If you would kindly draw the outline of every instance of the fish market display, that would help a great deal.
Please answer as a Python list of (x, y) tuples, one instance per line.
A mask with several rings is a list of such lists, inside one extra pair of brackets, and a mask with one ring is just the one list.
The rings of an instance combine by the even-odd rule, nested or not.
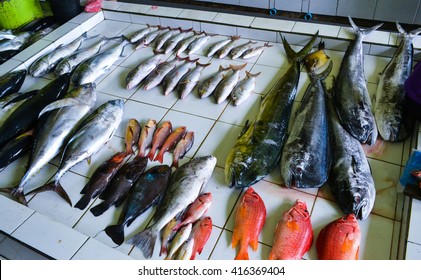
[(276, 227), (274, 238), (274, 242), (269, 256), (269, 260), (300, 260), (303, 256), (311, 247), (313, 239), (313, 231), (309, 213), (307, 209), (306, 203), (297, 199), (292, 207), (286, 212), (282, 216)]
[(155, 55), (139, 64), (133, 69), (129, 72), (126, 78), (126, 89), (132, 89), (140, 84), (156, 67), (163, 60), (165, 56), (165, 54), (155, 52)]
[(177, 143), (173, 153), (173, 161), (171, 167), (179, 168), (178, 167), (179, 163), (179, 159), (182, 159), (186, 153), (190, 150), (194, 143), (194, 132), (192, 131), (188, 131), (185, 135), (183, 139), (182, 139)]
[(264, 203), (260, 196), (256, 193), (252, 187), (249, 187), (242, 197), (235, 211), (235, 224), (232, 239), (232, 248), (236, 248), (239, 244), (240, 248), (234, 260), (249, 260), (248, 250), (249, 244), (253, 250), (256, 251), (258, 247), (258, 236), (264, 225), (266, 218), (266, 208)]
[(331, 222), (322, 229), (319, 234), (316, 241), (317, 255), (319, 260), (354, 260), (358, 259), (358, 255), (361, 239), (361, 234), (359, 226), (354, 214), (350, 214), (340, 218)]
[(392, 59), (380, 74), (379, 84), (377, 90), (374, 106), (374, 114), (378, 130), (381, 137), (387, 141), (401, 141), (406, 139), (412, 134), (414, 126), (414, 121), (409, 118), (405, 111), (405, 94), (404, 83), (412, 71), (413, 59), (413, 48), (412, 41), (414, 37), (421, 33), (421, 27), (408, 33), (396, 22), (402, 40)]
[(173, 149), (176, 145), (184, 136), (186, 132), (186, 126), (182, 126), (177, 128), (169, 134), (159, 151), (158, 153), (153, 160), (162, 163), (163, 161), (165, 151), (166, 152)]
[(208, 192), (209, 193), (204, 193), (197, 197), (195, 201), (191, 204), (183, 215), (180, 222), (173, 227), (173, 230), (176, 231), (180, 228), (190, 223), (194, 223), (204, 215), (209, 208), (212, 202), (212, 194)]
[(238, 106), (241, 104), (250, 97), (254, 90), (256, 83), (256, 78), (262, 73), (260, 72), (253, 74), (247, 71), (246, 72), (246, 77), (235, 86), (231, 93), (231, 98), (234, 104), (234, 106)]
[(249, 59), (257, 56), (263, 53), (264, 50), (273, 46), (268, 43), (266, 43), (262, 46), (261, 46), (246, 50), (242, 55), (241, 57), (244, 59)]
[(135, 32), (129, 37), (129, 41), (132, 43), (136, 43), (148, 34), (159, 29), (160, 26), (159, 25), (155, 25), (157, 26), (147, 24), (147, 27)]
[(133, 221), (152, 206), (158, 203), (163, 194), (167, 188), (171, 173), (171, 168), (166, 165), (158, 165), (160, 166), (155, 166), (146, 171), (135, 183), (130, 191), (118, 221), (116, 225), (108, 226), (105, 230), (106, 234), (112, 238), (113, 242), (120, 245), (124, 242), (124, 230), (125, 226), (129, 227)]
[(192, 228), (192, 224), (190, 223), (181, 228), (175, 235), (171, 242), (167, 256), (164, 258), (169, 261), (172, 257), (184, 242), (189, 238)]
[(199, 60), (199, 58), (192, 60), (191, 59), (187, 57), (184, 61), (184, 63), (176, 67), (169, 73), (165, 77), (162, 82), (162, 87), (164, 91), (164, 95), (167, 95), (174, 90), (181, 79), (189, 70), (191, 66)]
[(195, 41), (197, 37), (203, 33), (193, 31), (193, 34), (190, 36), (181, 40), (176, 46), (175, 48), (175, 52), (178, 56), (179, 55), (186, 50), (193, 41)]
[(170, 121), (166, 121), (158, 128), (157, 128), (153, 136), (152, 145), (150, 150), (147, 156), (151, 161), (154, 159), (156, 151), (161, 148), (165, 141), (171, 133), (172, 131), (172, 125)]
[(145, 78), (143, 89), (148, 90), (149, 90), (161, 84), (161, 83), (167, 74), (168, 74), (177, 66), (178, 62), (184, 60), (177, 56), (172, 60), (163, 62), (156, 66), (156, 68), (152, 70), (152, 72)]
[(200, 193), (203, 187), (207, 182), (212, 174), (216, 164), (216, 158), (213, 156), (205, 156), (203, 157), (195, 158), (178, 168), (171, 177), (169, 185), (158, 207), (153, 219), (154, 223), (127, 241), (125, 242), (139, 247), (147, 258), (151, 258), (158, 234), (163, 227), (195, 200)]
[(375, 26), (367, 29), (360, 29), (349, 16), (349, 20), (355, 32), (355, 39), (351, 41), (343, 58), (339, 72), (334, 84), (334, 100), (337, 112), (343, 126), (350, 134), (362, 143), (366, 143), (372, 145), (375, 143), (378, 133), (374, 117), (371, 110), (371, 102), (364, 75), (364, 68), (363, 41), (364, 37), (379, 28), (381, 24)]
[(232, 36), (230, 42), (226, 44), (222, 47), (216, 52), (216, 56), (221, 59), (226, 57), (231, 51), (235, 46), (237, 42), (240, 38), (240, 36)]
[(181, 32), (181, 28), (173, 28), (175, 29), (169, 28), (170, 29), (155, 40), (155, 50), (160, 51), (165, 51), (162, 49), (164, 46), (164, 45), (173, 35), (178, 34)]
[(142, 38), (136, 42), (135, 50), (138, 50), (144, 47), (146, 47), (153, 43), (153, 42), (158, 36), (162, 34), (163, 30), (165, 30), (169, 28), (167, 27), (159, 27), (158, 29), (151, 32), (147, 34)]
[(146, 149), (150, 148), (152, 145), (153, 138), (157, 125), (156, 120), (150, 119), (149, 119), (147, 123), (144, 126), (141, 131), (138, 143), (138, 150), (137, 157), (143, 157), (147, 156), (146, 151)]
[(141, 128), (139, 123), (136, 119), (132, 118), (133, 119), (130, 119), (126, 128), (125, 138), (126, 152), (128, 154), (134, 154), (133, 146), (138, 143), (139, 138), (140, 136)]
[(211, 234), (212, 230), (212, 220), (210, 216), (202, 218), (193, 225), (193, 227), (190, 238), (193, 240), (193, 247), (191, 251), (190, 258), (188, 259), (193, 260), (194, 260), (196, 256), (197, 252), (200, 255)]
[(199, 83), (198, 90), (198, 91), (200, 98), (205, 98), (211, 95), (215, 90), (218, 85), (222, 80), (225, 76), (227, 71), (231, 70), (232, 65), (230, 65), (230, 67), (225, 68), (220, 65), (219, 67), (219, 71), (214, 75), (213, 75), (207, 79)]
[(210, 63), (204, 64), (202, 64), (198, 62), (196, 62), (196, 67), (191, 70), (186, 74), (182, 77), (177, 86), (178, 94), (179, 92), (180, 99), (184, 99), (190, 92), (192, 92), (198, 83), (201, 76), (202, 72), (206, 67), (210, 65)]
[(216, 36), (213, 34), (209, 34), (205, 32), (201, 32), (205, 35), (201, 37), (198, 37), (188, 45), (187, 50), (188, 55), (195, 53), (200, 50), (209, 39), (213, 36)]
[(169, 53), (174, 50), (178, 43), (182, 40), (194, 29), (191, 28), (186, 30), (182, 30), (180, 27), (180, 33), (174, 35), (166, 42), (164, 44), (163, 49), (164, 47), (164, 52), (165, 54)]
[(254, 42), (250, 40), (249, 41), (243, 44), (233, 48), (234, 49), (231, 49), (230, 53), (229, 53), (232, 59), (236, 59), (242, 56), (244, 52), (245, 52), (249, 49), (255, 44), (258, 42)]
[(244, 188), (254, 184), (262, 179), (271, 172), (280, 159), (282, 148), (286, 139), (289, 119), (297, 91), (300, 74), (300, 62), (310, 50), (313, 46), (318, 34), (316, 33), (303, 49), (297, 53), (293, 51), (287, 41), (283, 37), (283, 45), (286, 51), (288, 57), (292, 64), (284, 75), (277, 80), (272, 87), (266, 94), (260, 106), (259, 111), (254, 122), (246, 125), (242, 133), (228, 154), (225, 166), (225, 180), (228, 185)]
[(215, 99), (217, 104), (219, 104), (226, 100), (230, 95), (234, 88), (237, 84), (239, 80), (239, 72), (248, 64), (244, 63), (246, 64), (238, 65), (230, 65), (232, 72), (230, 75), (228, 75), (222, 79), (215, 89), (214, 94)]
[(33, 129), (23, 134), (8, 142), (7, 144), (0, 148), (0, 172), (8, 166), (8, 165), (24, 155), (29, 152), (33, 139)]
[(232, 36), (227, 39), (222, 40), (217, 42), (213, 44), (208, 48), (207, 57), (211, 57), (212, 56), (223, 47), (232, 41), (235, 36)]
[(0, 98), (2, 98), (19, 91), (26, 77), (27, 70), (23, 68), (23, 70), (12, 71), (0, 77)]

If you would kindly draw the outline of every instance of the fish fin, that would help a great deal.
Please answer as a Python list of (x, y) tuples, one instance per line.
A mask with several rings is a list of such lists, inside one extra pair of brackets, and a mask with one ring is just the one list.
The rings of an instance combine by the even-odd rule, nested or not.
[[(153, 160), (153, 161), (157, 161), (161, 163), (163, 163), (163, 161), (164, 153), (165, 153), (164, 150), (161, 150), (160, 151), (156, 156)], [(164, 152), (160, 152), (162, 151)]]
[(314, 44), (318, 36), (319, 32), (318, 30), (313, 36), (311, 39), (298, 53), (294, 51), (288, 42), (287, 42), (285, 37), (282, 37), (282, 41), (284, 46), (285, 51), (290, 62), (295, 61), (301, 61), (313, 47)]
[(250, 119), (247, 119), (244, 126), (239, 135), (237, 139), (241, 138), (249, 128), (251, 124), (249, 120)]
[(117, 224), (119, 225), (115, 225), (107, 226), (105, 229), (105, 233), (112, 239), (115, 244), (120, 245), (124, 242), (124, 224)]
[(86, 159), (89, 166), (91, 163), (91, 156), (88, 156), (90, 157), (86, 157), (88, 158)]
[(55, 192), (67, 202), (68, 202), (71, 207), (72, 205), (71, 201), (67, 193), (64, 188), (63, 188), (59, 182), (52, 182), (44, 185), (29, 192), (28, 194), (33, 193), (38, 193), (46, 191), (53, 191)]
[(61, 99), (53, 102), (48, 105), (42, 109), (43, 110), (39, 113), (38, 118), (45, 113), (53, 110), (58, 109), (69, 106), (75, 106), (85, 104), (78, 99), (72, 98), (64, 98), (66, 99)]
[(168, 254), (168, 250), (166, 246), (163, 244), (162, 245), (160, 251), (159, 256), (163, 255), (167, 255)]
[(377, 25), (373, 26), (369, 28), (361, 28), (357, 26), (350, 16), (348, 16), (349, 22), (351, 25), (353, 29), (356, 33), (360, 33), (362, 36), (366, 36), (379, 28), (384, 24), (382, 23), (381, 23)]
[(314, 80), (324, 80), (330, 73), (333, 68), (333, 62), (331, 59), (328, 64), (325, 66), (324, 66), (320, 68), (324, 70), (323, 71), (319, 73), (315, 71), (311, 71), (309, 74), (311, 79)]
[(19, 189), (18, 187), (11, 187), (7, 188), (0, 188), (0, 192), (7, 193), (13, 196), (15, 200), (24, 205), (27, 206), (27, 202), (24, 194), (23, 193), (23, 189)]
[(350, 235), (347, 235), (341, 247), (341, 252), (346, 252), (350, 251), (353, 245), (353, 241), (347, 237)]
[(230, 65), (230, 69), (233, 71), (239, 71), (243, 69), (247, 64), (248, 63), (243, 63), (245, 64), (237, 65)]
[(155, 149), (151, 149), (146, 157), (148, 157), (150, 161), (153, 161), (155, 154), (156, 150)]
[(128, 244), (134, 245), (142, 250), (143, 253), (146, 258), (150, 258), (152, 257), (153, 249), (154, 249), (157, 237), (157, 234), (149, 228), (147, 228), (134, 236), (125, 242)]
[(99, 216), (109, 209), (109, 205), (108, 205), (104, 202), (101, 203), (90, 209), (91, 213), (96, 217)]
[(91, 200), (90, 196), (89, 195), (85, 195), (83, 196), (82, 196), (80, 200), (74, 205), (74, 207), (79, 209), (81, 210), (85, 209)]
[(293, 230), (293, 231), (297, 231), (299, 230), (299, 226), (297, 222), (295, 221), (288, 221), (287, 223), (287, 227)]
[(253, 251), (257, 251), (258, 247), (258, 237), (256, 237), (256, 238), (250, 241), (250, 245)]
[(236, 231), (234, 230), (232, 237), (231, 244), (233, 249), (234, 248), (238, 246), (236, 245), (238, 245), (241, 238), (241, 233), (238, 232), (240, 231)]
[(244, 249), (240, 249), (240, 250), (237, 255), (236, 254), (235, 260), (249, 260), (249, 257), (247, 249), (246, 248)]

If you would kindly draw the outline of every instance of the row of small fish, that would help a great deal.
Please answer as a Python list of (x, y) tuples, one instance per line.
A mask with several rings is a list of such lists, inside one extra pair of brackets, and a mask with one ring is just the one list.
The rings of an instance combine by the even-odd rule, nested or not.
[(219, 41), (213, 44), (208, 48), (207, 55), (209, 57), (215, 56), (220, 59), (228, 57), (232, 59), (242, 58), (243, 59), (249, 59), (258, 56), (263, 53), (264, 50), (268, 48), (274, 46), (266, 42), (263, 46), (253, 47), (257, 42), (249, 41), (243, 44), (236, 46), (236, 42), (240, 39), (240, 36), (231, 36), (230, 38)]

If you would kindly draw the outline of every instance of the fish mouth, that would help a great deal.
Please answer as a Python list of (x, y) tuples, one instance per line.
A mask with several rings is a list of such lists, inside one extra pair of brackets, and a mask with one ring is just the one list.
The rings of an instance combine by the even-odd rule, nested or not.
[(367, 199), (362, 199), (358, 196), (359, 197), (355, 197), (356, 207), (355, 207), (353, 212), (357, 219), (361, 220), (365, 220), (369, 215), (371, 211), (369, 204)]

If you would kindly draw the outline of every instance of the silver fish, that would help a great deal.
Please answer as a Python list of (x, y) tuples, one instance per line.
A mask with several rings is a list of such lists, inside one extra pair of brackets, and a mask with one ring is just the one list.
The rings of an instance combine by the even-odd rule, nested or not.
[(23, 48), (27, 46), (29, 46), (34, 43), (41, 39), (46, 35), (55, 29), (54, 27), (46, 27), (46, 28), (39, 30), (33, 33), (27, 41), (23, 46)]
[(201, 37), (197, 37), (194, 41), (189, 44), (187, 50), (188, 48), (188, 54), (190, 55), (197, 52), (197, 51), (201, 49), (208, 40), (213, 36), (216, 36), (213, 34), (208, 34), (205, 32), (202, 33), (206, 36)]
[(180, 247), (175, 258), (177, 260), (190, 260), (193, 253), (195, 241), (194, 238), (190, 237), (180, 246)]
[(178, 34), (176, 34), (167, 41), (164, 45), (164, 53), (166, 54), (172, 51), (176, 47), (178, 43), (184, 39), (193, 29), (191, 28), (186, 30), (181, 30), (180, 28), (180, 33)]
[(138, 41), (136, 43), (135, 50), (148, 46), (160, 35), (161, 35), (163, 30), (168, 29), (168, 27), (159, 27), (158, 29), (153, 31), (149, 33), (144, 37)]
[(205, 156), (203, 157), (196, 158), (183, 165), (174, 172), (170, 180), (170, 183), (154, 215), (154, 223), (128, 240), (126, 243), (134, 245), (138, 247), (142, 250), (146, 258), (151, 258), (158, 234), (162, 228), (198, 197), (203, 187), (207, 182), (211, 176), (215, 167), (217, 159), (213, 156)]
[(169, 251), (166, 257), (165, 256), (165, 260), (170, 260), (181, 246), (189, 237), (192, 230), (192, 223), (189, 223), (181, 228), (176, 234), (172, 240), (170, 245), (169, 247)]
[(235, 46), (237, 41), (240, 37), (241, 36), (233, 36), (235, 37), (231, 37), (231, 41), (220, 49), (219, 49), (217, 53), (217, 57), (221, 59), (226, 57)]
[(334, 97), (335, 107), (342, 124), (348, 132), (362, 143), (374, 144), (378, 135), (377, 128), (374, 117), (371, 110), (371, 102), (365, 79), (364, 72), (363, 38), (375, 30), (379, 28), (382, 24), (366, 29), (360, 29), (352, 20), (349, 16), (349, 20), (356, 34), (355, 39), (351, 41), (343, 58), (339, 72), (334, 85)]
[(402, 40), (392, 59), (381, 73), (374, 104), (374, 115), (379, 133), (384, 140), (389, 141), (400, 141), (404, 140), (412, 134), (414, 125), (414, 121), (408, 118), (404, 112), (405, 94), (404, 83), (412, 71), (413, 59), (413, 47), (412, 42), (413, 38), (421, 32), (420, 28), (408, 33), (396, 22)]
[(34, 77), (39, 77), (53, 70), (56, 65), (64, 58), (70, 55), (79, 49), (84, 39), (88, 37), (86, 31), (84, 34), (75, 40), (70, 43), (65, 45), (61, 45), (52, 51), (40, 57), (36, 60), (30, 65), (28, 73)]
[(166, 76), (165, 77), (162, 82), (162, 86), (164, 91), (164, 95), (168, 95), (169, 93), (173, 91), (182, 77), (189, 71), (190, 66), (200, 59), (199, 58), (192, 60), (189, 59), (191, 58), (186, 58), (185, 62), (181, 65), (175, 68)]
[[(175, 34), (179, 34), (180, 30), (181, 32), (181, 28), (175, 28), (173, 29), (169, 27), (169, 30), (157, 38), (156, 37), (155, 44), (155, 50), (161, 50), (166, 42)], [(178, 30), (179, 32), (177, 32)]]
[(6, 51), (9, 50), (18, 50), (22, 49), (22, 48), (30, 38), (33, 33), (34, 32), (23, 32), (16, 34), (15, 38), (9, 39), (5, 39), (0, 41), (0, 52)]
[(16, 35), (14, 34), (12, 29), (3, 29), (1, 30), (0, 31), (0, 40), (6, 40), (4, 39), (8, 40), (12, 39), (16, 37)]
[(190, 36), (181, 40), (177, 45), (175, 49), (176, 49), (176, 54), (179, 55), (186, 50), (191, 43), (198, 38), (198, 36), (202, 34), (203, 33), (199, 32), (193, 31), (193, 35)]
[(156, 67), (164, 58), (165, 54), (154, 53), (156, 54), (152, 57), (143, 61), (139, 64), (133, 69), (129, 72), (126, 78), (126, 89), (132, 89), (141, 83)]
[(227, 71), (231, 69), (231, 67), (229, 67), (225, 68), (220, 65), (219, 70), (216, 74), (210, 77), (204, 81), (200, 83), (199, 88), (198, 86), (198, 91), (200, 98), (205, 98), (211, 95), (212, 94), (219, 83), (224, 77), (226, 72)]
[(177, 65), (178, 61), (184, 60), (176, 56), (173, 60), (169, 61), (163, 62), (156, 67), (147, 77), (144, 84), (144, 88), (145, 90), (149, 90), (159, 85), (167, 74), (171, 72)]
[(217, 42), (210, 46), (208, 49), (207, 57), (211, 57), (212, 56), (223, 47), (229, 43), (233, 40), (238, 39), (241, 37), (239, 36), (231, 36), (230, 38), (220, 41)]
[(236, 59), (242, 56), (244, 52), (245, 52), (250, 49), (251, 49), (252, 45), (256, 44), (258, 42), (254, 42), (250, 40), (249, 41), (243, 44), (233, 48), (234, 49), (231, 49), (230, 53), (229, 53), (232, 59)]
[(242, 54), (242, 58), (245, 59), (249, 59), (259, 55), (265, 50), (268, 48), (274, 46), (267, 43), (266, 43), (262, 46), (261, 46), (247, 50)]
[(180, 99), (184, 99), (195, 87), (198, 83), (200, 79), (203, 69), (210, 65), (212, 63), (202, 64), (196, 61), (196, 67), (191, 70), (183, 76), (179, 82), (177, 87), (180, 98)]
[(129, 37), (129, 41), (132, 43), (136, 43), (137, 42), (147, 35), (147, 34), (157, 30), (161, 27), (158, 25), (155, 26), (147, 24), (147, 27), (135, 32)]
[(246, 62), (245, 64), (239, 65), (231, 65), (230, 67), (233, 72), (233, 73), (225, 77), (217, 86), (214, 93), (214, 96), (217, 104), (219, 104), (226, 100), (226, 99), (231, 93), (234, 88), (238, 82), (239, 78), (239, 71), (243, 69), (247, 64)]
[(103, 104), (86, 118), (68, 142), (64, 149), (60, 163), (60, 167), (54, 176), (53, 181), (39, 188), (33, 190), (29, 193), (36, 192), (41, 192), (51, 190), (56, 192), (71, 205), (72, 205), (71, 201), (65, 190), (62, 187), (59, 181), (64, 174), (75, 165), (86, 159), (90, 162), (90, 157), (101, 149), (112, 137), (115, 131), (118, 127), (123, 117), (124, 106), (124, 102), (121, 98), (115, 100), (111, 100)]
[(259, 72), (255, 74), (251, 74), (250, 72), (246, 71), (246, 77), (241, 81), (237, 84), (231, 93), (231, 99), (232, 99), (235, 106), (239, 106), (241, 104), (250, 97), (253, 92), (254, 89), (256, 84), (255, 79), (262, 73), (260, 72)]

